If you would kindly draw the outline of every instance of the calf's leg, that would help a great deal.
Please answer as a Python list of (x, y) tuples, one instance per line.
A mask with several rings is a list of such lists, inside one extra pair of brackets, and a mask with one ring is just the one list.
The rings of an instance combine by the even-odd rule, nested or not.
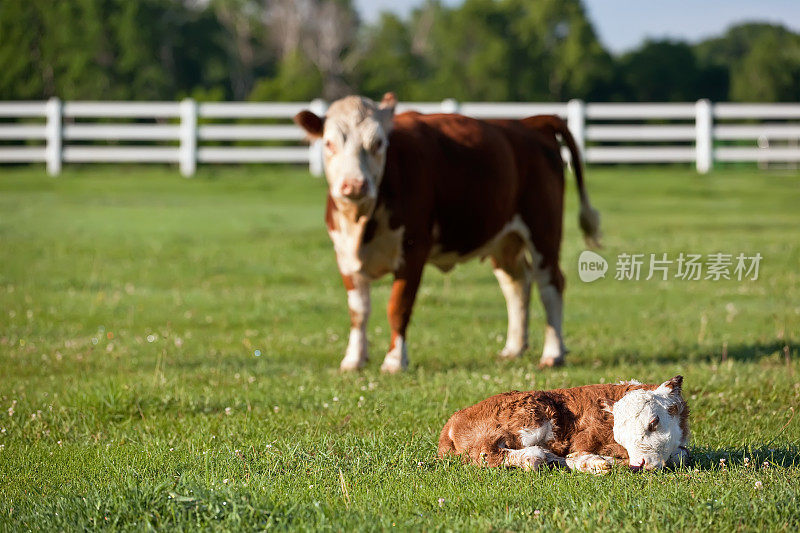
[(345, 355), (339, 367), (343, 371), (350, 371), (362, 368), (368, 360), (367, 324), (371, 308), (370, 295), (370, 281), (362, 275), (342, 276), (347, 292), (347, 297), (351, 323), (351, 329)]
[(521, 449), (513, 450), (508, 450), (504, 464), (507, 466), (518, 467), (527, 470), (535, 470), (545, 465), (554, 464), (561, 466), (566, 466), (565, 459), (542, 447), (538, 446), (530, 446)]
[(612, 467), (616, 461), (614, 458), (590, 453), (580, 452), (576, 452), (568, 455), (565, 459), (566, 466), (572, 471), (576, 471), (595, 474), (596, 475), (602, 475), (610, 472)]

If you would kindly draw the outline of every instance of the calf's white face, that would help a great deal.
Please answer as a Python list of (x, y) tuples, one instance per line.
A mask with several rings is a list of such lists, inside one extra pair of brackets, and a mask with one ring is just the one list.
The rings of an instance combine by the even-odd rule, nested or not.
[(312, 138), (321, 138), (323, 143), (325, 175), (328, 181), (330, 196), (342, 207), (349, 205), (359, 206), (359, 214), (369, 214), (373, 207), (384, 171), (389, 133), (392, 127), (396, 97), (389, 92), (379, 104), (361, 96), (351, 96), (338, 100), (331, 105), (324, 118), (319, 117), (308, 111), (301, 112), (295, 118), (295, 122), (306, 130)]
[(639, 389), (629, 392), (613, 405), (612, 409), (614, 421), (613, 430), (614, 440), (624, 447), (629, 455), (630, 466), (649, 470), (661, 468), (671, 463), (683, 460), (686, 455), (685, 445), (688, 439), (681, 424), (681, 414), (686, 407), (681, 395), (682, 376), (677, 376), (651, 391)]

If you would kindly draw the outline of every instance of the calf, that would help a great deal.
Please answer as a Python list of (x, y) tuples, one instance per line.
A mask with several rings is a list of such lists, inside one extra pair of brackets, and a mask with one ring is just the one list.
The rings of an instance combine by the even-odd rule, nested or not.
[(689, 436), (688, 422), (689, 410), (681, 392), (683, 376), (677, 376), (659, 385), (633, 381), (612, 385), (590, 385), (567, 389), (522, 392), (514, 391), (496, 395), (455, 413), (444, 426), (439, 439), (439, 455), (460, 454), (473, 463), (491, 466), (509, 466), (535, 469), (549, 463), (565, 465), (572, 469), (600, 473), (608, 470), (615, 460), (624, 461), (633, 468), (651, 470), (673, 463), (680, 463), (688, 457), (686, 446)]
[(380, 104), (356, 95), (333, 102), (324, 118), (303, 110), (294, 119), (313, 139), (321, 138), (324, 146), (324, 165), (328, 186), (326, 221), (345, 288), (350, 312), (351, 330), (341, 370), (361, 369), (368, 360), (366, 330), (370, 309), (370, 282), (390, 272), (395, 277), (387, 310), (391, 332), (390, 347), (381, 368), (386, 372), (400, 371), (408, 365), (406, 332), (425, 263), (430, 262), (445, 272), (470, 258), (490, 258), (508, 306), (508, 335), (501, 357), (519, 357), (528, 347), (528, 316), (531, 285), (536, 281), (547, 319), (541, 365), (550, 366), (562, 363), (566, 351), (562, 339), (562, 296), (565, 281), (558, 264), (562, 229), (564, 178), (558, 135), (570, 149), (580, 200), (580, 224), (588, 241), (597, 241), (600, 219), (591, 206), (584, 186), (578, 149), (564, 121), (553, 115), (516, 120), (481, 121), (459, 115), (406, 113), (394, 116), (396, 98), (389, 92)]

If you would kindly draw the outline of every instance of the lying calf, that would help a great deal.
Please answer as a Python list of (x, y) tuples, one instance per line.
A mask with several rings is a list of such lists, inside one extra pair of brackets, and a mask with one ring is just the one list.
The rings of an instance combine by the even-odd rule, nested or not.
[(677, 376), (659, 385), (644, 384), (634, 381), (611, 385), (591, 385), (565, 389), (522, 392), (514, 391), (496, 395), (455, 413), (444, 426), (439, 441), (439, 457), (452, 453), (463, 454), (474, 463), (492, 466), (510, 466), (533, 469), (552, 462), (575, 470), (601, 473), (609, 470), (614, 461), (624, 461), (635, 469), (657, 469), (671, 463), (680, 463), (689, 456), (686, 447), (689, 436), (688, 421), (689, 409), (681, 394), (682, 376)]

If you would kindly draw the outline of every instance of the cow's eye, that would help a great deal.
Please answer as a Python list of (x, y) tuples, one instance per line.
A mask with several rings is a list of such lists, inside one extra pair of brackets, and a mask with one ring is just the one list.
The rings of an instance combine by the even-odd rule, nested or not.
[(659, 417), (657, 416), (652, 419), (648, 425), (648, 431), (651, 432), (655, 431), (658, 426), (659, 421)]
[(335, 146), (332, 140), (328, 138), (325, 142), (325, 149), (331, 153), (335, 153)]
[(370, 150), (374, 153), (378, 153), (376, 152), (380, 151), (383, 146), (383, 140), (381, 139), (377, 139), (377, 140), (373, 142), (371, 147)]

